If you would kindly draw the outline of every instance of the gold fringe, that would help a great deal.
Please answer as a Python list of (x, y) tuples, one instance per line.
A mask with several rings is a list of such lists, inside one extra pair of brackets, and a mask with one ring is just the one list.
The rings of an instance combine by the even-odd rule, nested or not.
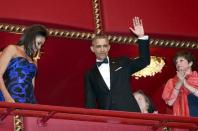
[(136, 77), (135, 78), (135, 79), (139, 79), (141, 77), (153, 76), (157, 73), (161, 73), (163, 66), (164, 68), (165, 63), (163, 59), (161, 57), (151, 56), (151, 58), (150, 65), (149, 65), (143, 69), (131, 75)]

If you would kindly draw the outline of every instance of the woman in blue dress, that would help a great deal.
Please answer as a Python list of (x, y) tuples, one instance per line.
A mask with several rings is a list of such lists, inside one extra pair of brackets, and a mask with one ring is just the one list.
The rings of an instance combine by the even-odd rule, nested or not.
[(2, 52), (0, 56), (0, 101), (12, 102), (12, 103), (16, 102), (23, 103), (36, 103), (36, 101), (34, 93), (34, 79), (36, 74), (37, 68), (36, 62), (34, 58), (44, 44), (47, 36), (48, 35), (47, 30), (44, 26), (40, 25), (32, 25), (25, 30), (20, 40), (17, 45), (8, 45)]

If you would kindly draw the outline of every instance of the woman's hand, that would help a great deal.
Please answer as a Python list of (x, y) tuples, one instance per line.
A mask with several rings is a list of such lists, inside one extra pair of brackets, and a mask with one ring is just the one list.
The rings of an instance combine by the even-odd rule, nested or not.
[(186, 75), (187, 74), (183, 71), (177, 71), (177, 76), (182, 83), (184, 82)]
[(15, 103), (15, 101), (11, 96), (7, 96), (5, 99), (5, 102)]

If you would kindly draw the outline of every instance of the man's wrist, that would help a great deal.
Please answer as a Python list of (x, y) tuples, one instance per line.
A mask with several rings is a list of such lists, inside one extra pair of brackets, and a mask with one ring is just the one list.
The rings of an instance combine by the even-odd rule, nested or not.
[(148, 40), (149, 36), (148, 35), (144, 35), (142, 36), (138, 36), (138, 39), (143, 40)]

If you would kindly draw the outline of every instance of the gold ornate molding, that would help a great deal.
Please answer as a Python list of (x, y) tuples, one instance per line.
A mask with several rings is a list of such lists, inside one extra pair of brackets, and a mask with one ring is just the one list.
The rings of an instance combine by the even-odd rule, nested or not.
[(0, 31), (8, 32), (13, 33), (20, 34), (24, 31), (25, 27), (25, 26), (20, 25), (8, 24), (0, 23)]
[(107, 35), (108, 38), (110, 42), (114, 43), (125, 44), (135, 44), (136, 43), (138, 39), (135, 37), (122, 36), (120, 35), (121, 36), (111, 35)]
[(95, 34), (91, 32), (74, 31), (68, 30), (52, 29), (48, 29), (49, 35), (51, 36), (58, 37), (62, 37), (76, 39), (77, 39), (92, 40), (95, 36)]
[[(187, 48), (198, 49), (198, 41), (185, 41), (171, 40), (155, 39), (151, 38), (150, 41), (150, 45), (154, 46), (165, 47), (170, 47), (183, 48)], [(110, 40), (110, 42), (122, 44), (135, 44), (137, 42), (137, 38), (135, 37), (123, 36), (107, 35), (109, 40)]]
[[(56, 29), (49, 28), (48, 31), (49, 35), (51, 36), (60, 37), (71, 38), (76, 39), (80, 39), (91, 40), (95, 35), (94, 33), (90, 32), (74, 31), (70, 30)], [(25, 29), (27, 26), (22, 25), (18, 25), (10, 24), (0, 23), (0, 31), (9, 32), (11, 33), (22, 34), (22, 33)]]
[(100, 0), (93, 0), (93, 11), (95, 26), (95, 34), (101, 34), (102, 32), (102, 26), (101, 15), (100, 4)]
[(23, 121), (23, 117), (18, 115), (14, 115), (16, 116), (13, 116), (14, 122), (14, 131), (24, 131)]
[(150, 45), (156, 46), (169, 47), (184, 48), (188, 48), (197, 49), (198, 47), (198, 41), (185, 41), (171, 40), (156, 39), (150, 39)]
[[(76, 39), (90, 40), (96, 36), (98, 34), (96, 33), (89, 32), (75, 31), (60, 29), (55, 29), (49, 28), (48, 31), (50, 36), (59, 37), (69, 38)], [(171, 40), (155, 39), (151, 38), (150, 41), (150, 45), (154, 46), (165, 47), (170, 47), (183, 48), (187, 48), (198, 49), (198, 41), (183, 41)], [(108, 39), (113, 43), (126, 44), (134, 44), (137, 40), (137, 38), (133, 37), (126, 36), (122, 35), (109, 35), (107, 34)], [(21, 34), (24, 30), (27, 27), (23, 25), (18, 25), (10, 24), (0, 23), (0, 31), (8, 32), (17, 34)]]

